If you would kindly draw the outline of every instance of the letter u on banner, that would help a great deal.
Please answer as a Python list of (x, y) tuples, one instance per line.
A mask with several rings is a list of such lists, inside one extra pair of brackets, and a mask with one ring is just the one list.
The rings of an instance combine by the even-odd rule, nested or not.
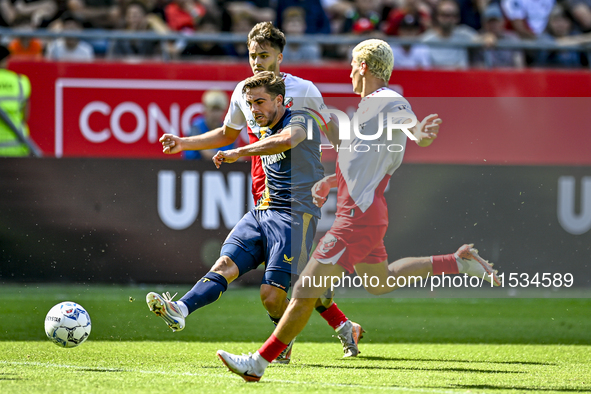
[(168, 227), (175, 230), (182, 230), (188, 228), (197, 218), (199, 202), (199, 174), (195, 171), (183, 171), (181, 178), (181, 201), (180, 208), (176, 209), (176, 173), (173, 171), (163, 170), (158, 173), (158, 213), (163, 223)]
[(561, 176), (558, 180), (558, 197), (557, 210), (558, 220), (565, 231), (577, 236), (585, 233), (591, 229), (591, 177), (587, 176), (582, 178), (580, 205), (580, 212), (577, 216), (575, 212), (575, 178), (571, 176)]

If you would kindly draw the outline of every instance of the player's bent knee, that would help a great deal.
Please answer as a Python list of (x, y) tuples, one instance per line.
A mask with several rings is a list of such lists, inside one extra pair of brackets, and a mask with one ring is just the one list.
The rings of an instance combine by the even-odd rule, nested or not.
[(261, 288), (261, 300), (265, 308), (272, 317), (278, 318), (282, 316), (287, 306), (287, 295), (285, 291), (269, 285), (262, 285)]
[(221, 256), (216, 262), (213, 266), (210, 271), (217, 273), (223, 276), (229, 283), (234, 280), (239, 276), (239, 270), (236, 264), (227, 256)]

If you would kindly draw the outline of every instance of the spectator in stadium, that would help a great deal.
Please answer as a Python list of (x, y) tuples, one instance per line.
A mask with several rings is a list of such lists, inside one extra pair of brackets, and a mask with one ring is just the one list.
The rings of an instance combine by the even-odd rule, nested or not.
[[(94, 58), (94, 51), (92, 46), (86, 42), (75, 38), (60, 38), (49, 43), (46, 50), (46, 58), (51, 60), (70, 61), (92, 61)], [(70, 13), (64, 13), (61, 17), (61, 29), (59, 30), (66, 32), (71, 31), (73, 32), (83, 30), (82, 22), (78, 20)]]
[(221, 1), (224, 10), (225, 8), (230, 14), (232, 19), (232, 23), (235, 23), (239, 16), (247, 18), (254, 21), (253, 26), (259, 22), (276, 20), (276, 13), (273, 2), (268, 0), (252, 0), (248, 1), (240, 0), (236, 1), (232, 0)]
[[(214, 57), (225, 56), (228, 54), (223, 46), (214, 41), (210, 42), (199, 42), (187, 44), (181, 53), (181, 57), (190, 57), (199, 56)], [(210, 14), (206, 14), (200, 21), (196, 34), (208, 34), (213, 35), (221, 32), (221, 27), (219, 21)]]
[[(124, 18), (125, 30), (130, 32), (153, 31), (165, 34), (168, 30), (164, 23), (158, 16), (151, 14), (149, 15), (144, 4), (138, 1), (132, 1), (125, 8)], [(120, 57), (138, 57), (142, 58), (155, 56), (161, 54), (161, 43), (158, 41), (120, 39), (115, 41), (110, 50), (109, 57), (119, 58)]]
[[(29, 101), (31, 90), (30, 82), (27, 76), (18, 74), (7, 69), (10, 52), (6, 47), (0, 45), (0, 98), (0, 111), (9, 119), (13, 126), (20, 130), (26, 138), (29, 134), (28, 127), (26, 123), (29, 115)], [(25, 156), (29, 154), (29, 150), (27, 146), (20, 142), (11, 126), (7, 124), (4, 120), (0, 119), (0, 156)]]
[[(43, 56), (43, 42), (37, 38), (25, 37), (18, 37), (10, 41), (8, 48), (11, 55), (21, 58), (36, 59), (41, 59)], [(30, 31), (34, 28), (27, 17), (19, 17), (14, 23), (13, 27), (15, 30)]]
[[(287, 43), (283, 51), (283, 61), (287, 63), (293, 62), (294, 63), (301, 62), (314, 63), (320, 61), (321, 57), (321, 50), (319, 45), (314, 43), (299, 44)], [(291, 7), (284, 10), (283, 21), (284, 28), (283, 30), (287, 37), (300, 36), (304, 34), (306, 30), (305, 13), (305, 9), (298, 7)]]
[[(231, 32), (236, 34), (247, 35), (250, 31), (256, 24), (256, 20), (248, 13), (239, 13), (237, 14), (232, 14)], [(230, 44), (225, 47), (225, 49), (228, 55), (239, 58), (248, 58), (248, 48), (245, 42), (239, 42), (241, 43)]]
[(201, 20), (207, 12), (207, 8), (197, 0), (173, 0), (170, 4), (165, 7), (166, 22), (172, 31), (187, 31), (191, 32), (196, 30)]
[(547, 26), (550, 13), (555, 3), (555, 0), (501, 0), (501, 7), (503, 12), (509, 23), (510, 29), (515, 31), (522, 39), (535, 39), (543, 33)]
[(283, 13), (287, 8), (294, 7), (300, 7), (306, 10), (306, 34), (331, 34), (331, 27), (330, 22), (323, 8), (320, 0), (282, 0), (277, 2), (277, 19), (275, 25), (283, 29)]
[(412, 15), (419, 23), (420, 33), (422, 33), (431, 27), (431, 11), (429, 7), (420, 0), (404, 0), (402, 7), (392, 9), (388, 15), (383, 28), (384, 32), (388, 35), (399, 35), (399, 26), (403, 19), (408, 15)]
[(123, 13), (120, 3), (116, 0), (66, 0), (66, 9), (74, 15), (78, 19), (82, 21), (85, 26), (90, 26), (94, 28), (108, 28), (108, 29), (116, 27)]
[[(478, 33), (468, 26), (458, 25), (459, 21), (459, 8), (456, 0), (441, 0), (437, 5), (435, 12), (435, 23), (432, 29), (425, 32), (422, 36), (422, 42), (436, 42), (465, 43), (478, 40)], [(468, 50), (464, 47), (430, 47), (431, 64), (436, 68), (457, 69), (467, 69), (469, 65), (469, 55)]]
[(343, 25), (345, 19), (345, 15), (354, 8), (353, 3), (347, 0), (321, 0), (322, 6), (330, 22), (330, 28), (332, 33), (336, 34), (342, 31)]
[(524, 53), (520, 50), (504, 49), (495, 49), (494, 47), (498, 41), (520, 41), (519, 37), (516, 33), (505, 30), (505, 20), (499, 5), (496, 2), (488, 6), (483, 14), (483, 23), (482, 36), (487, 48), (479, 53), (478, 63), (487, 68), (507, 67), (520, 68), (525, 65)]
[(18, 20), (29, 20), (31, 27), (36, 28), (42, 25), (44, 21), (52, 20), (58, 12), (58, 7), (56, 1), (52, 0), (38, 0), (34, 1), (16, 0), (2, 0), (0, 3), (0, 13), (7, 26), (14, 26)]
[[(195, 118), (191, 123), (189, 133), (184, 137), (201, 135), (211, 130), (221, 127), (228, 107), (229, 99), (225, 92), (217, 90), (209, 90), (203, 94), (202, 101), (204, 108), (203, 113)], [(200, 159), (211, 160), (218, 150), (228, 150), (236, 147), (237, 141), (225, 146), (217, 149), (195, 150), (182, 152), (184, 159)]]
[(482, 16), (486, 8), (489, 3), (493, 3), (496, 1), (484, 0), (457, 0), (459, 6), (460, 16), (460, 24), (468, 26), (472, 28), (477, 31), (481, 30), (482, 26)]
[[(539, 41), (552, 43), (559, 41), (573, 35), (573, 23), (562, 6), (557, 4), (554, 7), (550, 15), (548, 25), (545, 32), (540, 36)], [(543, 50), (539, 52), (535, 64), (536, 66), (566, 68), (580, 68), (582, 65), (582, 53), (574, 50), (557, 50), (553, 51)]]
[(591, 32), (591, 0), (566, 0), (564, 4), (567, 8), (568, 11), (572, 16), (578, 27), (582, 32)]
[[(392, 50), (394, 57), (394, 69), (427, 69), (431, 68), (431, 64), (430, 49), (426, 45), (418, 43), (420, 44), (406, 45), (396, 45), (392, 46)], [(397, 31), (400, 38), (407, 38), (418, 37), (421, 33), (421, 25), (418, 18), (414, 15), (408, 13), (398, 24)]]
[(341, 33), (367, 34), (371, 34), (379, 31), (381, 19), (381, 14), (379, 11), (379, 0), (354, 0), (354, 6), (346, 15)]

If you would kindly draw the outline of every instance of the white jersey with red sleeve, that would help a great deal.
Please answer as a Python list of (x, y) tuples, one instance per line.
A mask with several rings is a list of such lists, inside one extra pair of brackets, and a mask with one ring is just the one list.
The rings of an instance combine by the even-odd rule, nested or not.
[[(391, 123), (400, 124), (416, 118), (407, 100), (397, 93), (387, 88), (381, 88), (361, 100), (357, 112), (359, 128), (359, 134), (366, 136), (378, 136), (373, 140), (367, 140), (357, 137), (351, 129), (351, 139), (342, 141), (339, 150), (337, 166), (338, 191), (337, 202), (337, 221), (341, 225), (375, 226), (388, 224), (387, 206), (383, 193), (391, 176), (402, 163), (407, 137), (402, 130), (392, 129), (391, 139), (388, 139), (387, 126), (389, 116)], [(351, 127), (355, 127), (354, 120)]]
[[(320, 111), (326, 108), (322, 96), (317, 88), (312, 82), (283, 72), (282, 75), (286, 89), (286, 96), (284, 99), (285, 106), (294, 110), (301, 110), (308, 108), (316, 112), (316, 115), (321, 117)], [(229, 107), (223, 124), (233, 129), (240, 130), (247, 126), (249, 137), (249, 143), (256, 142), (261, 136), (260, 128), (255, 121), (251, 111), (242, 92), (244, 85), (244, 81), (242, 81), (236, 87), (231, 97)], [(256, 204), (265, 189), (265, 176), (259, 156), (252, 157), (251, 171), (252, 179), (252, 193)], [(328, 116), (326, 119), (321, 119), (325, 125), (331, 120)]]

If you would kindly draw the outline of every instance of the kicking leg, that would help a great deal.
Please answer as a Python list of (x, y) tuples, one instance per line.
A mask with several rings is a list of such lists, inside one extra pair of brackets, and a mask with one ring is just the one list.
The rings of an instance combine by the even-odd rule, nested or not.
[(321, 264), (313, 258), (302, 273), (294, 288), (293, 297), (285, 313), (274, 332), (261, 348), (253, 356), (238, 356), (219, 350), (217, 355), (231, 371), (241, 376), (247, 381), (259, 381), (266, 368), (288, 345), (303, 329), (307, 323), (318, 299), (330, 284), (325, 278), (339, 275), (345, 270), (341, 267), (336, 265), (330, 265)]
[(146, 297), (146, 301), (151, 311), (162, 318), (173, 331), (179, 331), (185, 328), (185, 318), (191, 313), (200, 308), (216, 301), (227, 289), (228, 285), (239, 276), (239, 269), (229, 256), (221, 256), (214, 265), (211, 270), (194, 285), (192, 289), (188, 292), (178, 301), (173, 301), (168, 293), (161, 295), (151, 291)]

